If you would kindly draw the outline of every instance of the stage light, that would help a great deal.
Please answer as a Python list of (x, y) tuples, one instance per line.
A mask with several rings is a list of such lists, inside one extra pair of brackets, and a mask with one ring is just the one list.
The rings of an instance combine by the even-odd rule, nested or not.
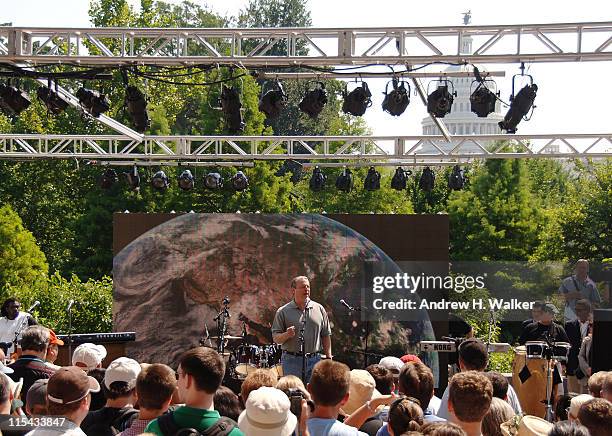
[(101, 114), (109, 110), (110, 105), (105, 95), (95, 91), (82, 87), (77, 91), (76, 96), (79, 100), (79, 102), (83, 108), (87, 110), (92, 116), (97, 117)]
[(419, 188), (426, 192), (430, 192), (434, 189), (435, 181), (435, 173), (427, 166), (422, 172), (419, 181)]
[[(454, 90), (453, 83), (446, 79), (442, 79), (429, 83), (439, 83), (436, 90), (429, 94), (427, 100), (427, 109), (429, 113), (439, 118), (443, 118), (446, 114), (450, 113), (453, 104), (454, 98), (457, 94)], [(451, 88), (449, 92), (449, 84)]]
[(307, 88), (305, 95), (299, 104), (299, 109), (303, 112), (307, 114), (312, 118), (316, 118), (324, 108), (325, 105), (328, 101), (324, 83), (322, 82), (310, 82), (315, 84), (315, 87), (311, 89)]
[(140, 177), (136, 166), (135, 164), (131, 172), (125, 173), (127, 180), (128, 186), (129, 186), (131, 190), (139, 192), (140, 188)]
[(405, 190), (407, 186), (407, 182), (408, 178), (413, 172), (409, 170), (405, 170), (401, 167), (398, 167), (395, 172), (394, 176), (392, 177), (391, 184), (391, 188), (397, 190)]
[(182, 190), (187, 191), (192, 190), (195, 184), (195, 180), (194, 177), (189, 169), (186, 169), (179, 175), (178, 180), (178, 185)]
[[(263, 92), (259, 104), (259, 110), (265, 114), (267, 119), (272, 119), (278, 117), (281, 111), (286, 105), (288, 98), (284, 91), (280, 82), (278, 81), (268, 82), (273, 84), (271, 89)], [(264, 84), (264, 90), (267, 88)]]
[[(410, 86), (404, 82), (394, 78), (391, 82), (387, 82), (385, 90), (385, 97), (382, 104), (382, 109), (392, 115), (397, 116), (401, 115), (406, 109), (410, 101)], [(389, 83), (393, 83), (393, 90), (388, 93), (388, 87)], [(409, 86), (407, 90), (405, 85)]]
[(154, 175), (151, 180), (151, 184), (153, 188), (159, 191), (165, 191), (169, 186), (169, 180), (167, 176), (163, 170), (158, 170)]
[(237, 171), (237, 172), (231, 179), (232, 187), (237, 191), (243, 191), (247, 189), (249, 184), (247, 176), (241, 171)]
[(325, 187), (327, 177), (317, 165), (313, 171), (313, 173), (309, 182), (309, 186), (311, 190), (315, 192), (322, 191)]
[(242, 105), (239, 92), (237, 88), (227, 86), (223, 84), (219, 101), (224, 117), (224, 121), (225, 127), (229, 133), (237, 133), (243, 131), (245, 124), (243, 121), (241, 109)]
[(350, 192), (353, 187), (353, 178), (351, 170), (348, 168), (344, 168), (343, 172), (336, 178), (335, 184), (337, 189), (344, 192)]
[(0, 108), (7, 116), (18, 115), (30, 106), (31, 102), (28, 95), (24, 92), (15, 87), (0, 82)]
[(454, 190), (460, 190), (465, 186), (466, 178), (464, 172), (459, 166), (460, 165), (455, 165), (449, 177), (448, 184), (449, 189)]
[(364, 181), (364, 189), (370, 191), (380, 190), (380, 181), (381, 175), (374, 167), (370, 167)]
[(64, 111), (68, 107), (68, 103), (63, 99), (59, 96), (57, 92), (46, 86), (42, 86), (37, 89), (37, 96), (45, 105), (48, 111), (56, 115), (57, 115)]
[(111, 168), (107, 168), (104, 172), (101, 177), (100, 184), (103, 189), (111, 189), (118, 180), (118, 176), (115, 170)]
[(371, 98), (371, 93), (366, 82), (361, 81), (361, 86), (356, 87), (348, 94), (348, 88), (344, 88), (343, 95), (344, 99), (342, 109), (343, 112), (356, 116), (362, 116), (368, 107), (370, 107), (372, 103)]
[[(504, 120), (498, 123), (499, 127), (509, 133), (516, 133), (518, 125), (522, 119), (528, 120), (526, 117), (533, 106), (534, 100), (535, 100), (538, 88), (536, 84), (534, 84), (532, 76), (521, 74), (520, 77), (529, 77), (530, 83), (523, 87), (515, 96), (515, 80), (518, 75), (513, 75), (512, 86), (512, 94), (510, 97), (510, 107), (504, 118)], [(524, 70), (524, 65), (521, 65), (521, 69)]]
[(276, 176), (281, 177), (289, 172), (293, 173), (290, 179), (292, 183), (298, 183), (302, 178), (303, 167), (301, 163), (294, 160), (285, 160), (282, 165), (275, 173)]
[(223, 179), (219, 172), (210, 172), (205, 176), (204, 180), (204, 184), (207, 189), (214, 190), (221, 189), (223, 186)]
[[(471, 112), (475, 113), (479, 117), (485, 118), (491, 113), (495, 112), (495, 106), (497, 99), (497, 95), (486, 86), (485, 81), (479, 83), (470, 96)], [(472, 84), (477, 83), (475, 80)]]
[(142, 134), (149, 126), (150, 122), (147, 112), (147, 102), (143, 93), (135, 86), (127, 86), (126, 89), (125, 100), (125, 104), (134, 129)]

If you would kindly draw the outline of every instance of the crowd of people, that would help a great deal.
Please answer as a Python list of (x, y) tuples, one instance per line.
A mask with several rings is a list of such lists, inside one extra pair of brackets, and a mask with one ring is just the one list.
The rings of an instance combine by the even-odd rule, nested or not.
[(0, 366), (0, 405), (2, 417), (0, 428), (5, 435), (131, 436), (145, 434), (159, 435), (196, 434), (263, 436), (320, 435), (343, 436), (429, 435), (442, 436), (547, 436), (603, 436), (612, 434), (612, 372), (599, 372), (588, 378), (588, 394), (572, 394), (559, 397), (556, 402), (556, 424), (522, 413), (521, 406), (506, 378), (499, 373), (487, 372), (488, 356), (485, 344), (474, 338), (463, 341), (458, 350), (459, 372), (452, 377), (440, 399), (434, 395), (434, 376), (431, 370), (415, 355), (388, 356), (364, 369), (351, 369), (343, 363), (330, 359), (321, 360), (314, 365), (309, 382), (305, 385), (299, 377), (290, 375), (279, 378), (275, 372), (261, 368), (250, 373), (242, 382), (240, 392), (236, 393), (223, 385), (226, 369), (223, 357), (212, 348), (200, 347), (187, 350), (179, 357), (176, 369), (160, 363), (140, 363), (130, 358), (120, 357), (101, 367), (107, 353), (103, 346), (88, 343), (79, 345), (73, 352), (70, 366), (58, 367), (54, 363), (61, 341), (50, 329), (34, 324), (22, 333), (20, 355), (12, 364)]

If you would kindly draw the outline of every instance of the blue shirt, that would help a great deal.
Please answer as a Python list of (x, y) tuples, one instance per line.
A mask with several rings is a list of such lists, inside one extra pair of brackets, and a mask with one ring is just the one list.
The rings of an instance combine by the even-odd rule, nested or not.
[(308, 419), (308, 430), (311, 435), (322, 436), (369, 436), (365, 433), (361, 432), (357, 429), (340, 422), (335, 419), (313, 418)]

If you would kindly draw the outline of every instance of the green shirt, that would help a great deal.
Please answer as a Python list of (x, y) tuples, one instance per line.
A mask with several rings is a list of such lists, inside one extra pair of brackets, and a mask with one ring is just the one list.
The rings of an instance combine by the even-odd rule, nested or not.
[[(221, 415), (215, 410), (199, 409), (187, 406), (181, 406), (173, 414), (173, 418), (176, 424), (181, 428), (193, 428), (200, 431), (204, 431), (217, 422)], [(145, 429), (145, 432), (155, 434), (159, 436), (165, 436), (161, 431), (156, 419), (149, 423)], [(230, 436), (244, 436), (242, 432), (236, 427), (231, 431)]]
[[(329, 319), (325, 308), (320, 304), (310, 300), (307, 315), (304, 334), (305, 344), (305, 353), (319, 352), (322, 348), (322, 342), (321, 338), (325, 336), (331, 336), (331, 329)], [(294, 299), (277, 310), (271, 329), (273, 334), (278, 334), (283, 333), (291, 326), (295, 326), (295, 336), (289, 339), (281, 346), (283, 350), (289, 351), (294, 353), (299, 352), (299, 346), (298, 339), (301, 327), (303, 312), (297, 305)]]

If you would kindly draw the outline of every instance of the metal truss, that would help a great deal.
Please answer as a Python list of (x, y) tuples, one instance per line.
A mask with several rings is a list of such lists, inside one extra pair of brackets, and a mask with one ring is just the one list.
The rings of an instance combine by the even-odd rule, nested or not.
[[(612, 22), (585, 22), (577, 23), (472, 26), (376, 28), (259, 28), (250, 29), (210, 28), (51, 28), (0, 27), (0, 62), (30, 62), (34, 64), (69, 63), (84, 65), (151, 64), (162, 65), (217, 64), (235, 64), (247, 67), (308, 65), (313, 66), (384, 64), (399, 64), (418, 65), (434, 61), (483, 63), (612, 61)], [(461, 44), (465, 37), (472, 37), (474, 54), (461, 54)]]
[[(294, 159), (318, 163), (329, 166), (370, 164), (383, 165), (410, 165), (464, 163), (480, 159), (519, 158), (601, 158), (612, 157), (612, 133), (599, 135), (583, 134), (454, 136), (452, 144), (445, 143), (443, 136), (285, 136), (281, 137), (263, 136), (145, 136), (142, 141), (131, 139), (124, 136), (40, 135), (0, 135), (0, 159), (24, 160), (37, 159), (84, 159), (108, 162), (186, 162), (204, 164), (230, 161), (242, 163), (264, 160)], [(507, 146), (508, 142), (514, 144), (511, 151)]]

